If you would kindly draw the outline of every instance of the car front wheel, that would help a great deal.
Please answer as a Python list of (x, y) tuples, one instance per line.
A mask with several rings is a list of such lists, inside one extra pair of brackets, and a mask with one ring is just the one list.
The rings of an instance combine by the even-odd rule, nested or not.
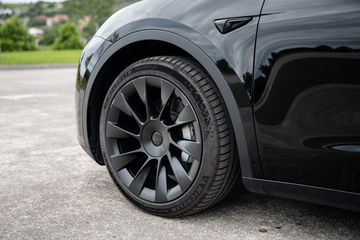
[(133, 203), (147, 212), (157, 215), (170, 217), (187, 215), (195, 213), (209, 207), (223, 198), (232, 187), (239, 174), (238, 161), (235, 157), (235, 144), (233, 130), (222, 97), (210, 77), (194, 61), (185, 58), (164, 56), (144, 59), (131, 65), (119, 74), (108, 91), (103, 104), (100, 121), (100, 136), (101, 148), (106, 165), (112, 178), (124, 195)]

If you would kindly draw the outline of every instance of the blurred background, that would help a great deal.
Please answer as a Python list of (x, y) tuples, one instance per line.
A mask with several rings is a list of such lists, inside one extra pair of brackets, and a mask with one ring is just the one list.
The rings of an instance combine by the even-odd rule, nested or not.
[(104, 21), (115, 12), (124, 7), (139, 0), (30, 0), (0, 0), (0, 65), (33, 64), (50, 64), (77, 63), (83, 47), (91, 38)]

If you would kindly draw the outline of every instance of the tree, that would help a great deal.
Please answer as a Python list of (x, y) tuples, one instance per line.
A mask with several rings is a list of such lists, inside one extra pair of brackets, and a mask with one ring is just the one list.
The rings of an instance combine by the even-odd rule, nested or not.
[(77, 17), (78, 18), (83, 18), (86, 16), (90, 18), (90, 22), (94, 22), (96, 30), (99, 28), (100, 24), (108, 18), (112, 13), (112, 8), (114, 4), (115, 0), (68, 0), (68, 1), (64, 3), (65, 8), (67, 8), (71, 14)]
[(85, 25), (82, 29), (82, 37), (85, 39), (90, 40), (93, 36), (97, 30), (97, 23), (95, 21), (91, 21), (86, 24), (88, 25)]
[(35, 50), (35, 38), (27, 33), (27, 29), (23, 23), (22, 20), (14, 16), (7, 20), (3, 27), (1, 28), (0, 33), (1, 51), (12, 51)]
[[(1, 55), (2, 50), (3, 52), (2, 47), (2, 43), (1, 45), (2, 37), (1, 39), (2, 33), (3, 29), (2, 31), (3, 28), (0, 24), (0, 57)], [(0, 1), (0, 3), (1, 3), (1, 2)]]
[(30, 20), (28, 24), (29, 27), (41, 27), (46, 25), (46, 19), (38, 19), (34, 18)]
[(80, 36), (78, 30), (77, 32), (76, 26), (74, 22), (67, 22), (61, 26), (59, 33), (59, 37), (57, 37), (53, 46), (53, 48), (57, 50), (64, 49), (82, 49), (83, 45), (80, 40)]

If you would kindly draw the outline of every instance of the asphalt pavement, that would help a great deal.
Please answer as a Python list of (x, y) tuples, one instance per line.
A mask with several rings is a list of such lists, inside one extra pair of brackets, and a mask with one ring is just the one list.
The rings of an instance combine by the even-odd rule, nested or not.
[(74, 90), (76, 69), (72, 68), (63, 69), (40, 69), (0, 70), (0, 239), (149, 239), (153, 240), (170, 239), (308, 239), (360, 239), (360, 214), (339, 209), (248, 193), (237, 187), (228, 198), (209, 210), (193, 216), (177, 219), (166, 219), (143, 213), (127, 201), (121, 194), (111, 180), (105, 167), (97, 165), (79, 146), (76, 139), (74, 100)]

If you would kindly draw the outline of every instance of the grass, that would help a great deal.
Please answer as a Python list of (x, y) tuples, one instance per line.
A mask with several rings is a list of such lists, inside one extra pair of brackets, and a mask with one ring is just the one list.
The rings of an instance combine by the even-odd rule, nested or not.
[(4, 52), (0, 53), (0, 65), (6, 65), (27, 64), (55, 64), (74, 63), (78, 63), (81, 54), (81, 50), (42, 50), (44, 51), (38, 50), (40, 51), (33, 51), (11, 52)]

